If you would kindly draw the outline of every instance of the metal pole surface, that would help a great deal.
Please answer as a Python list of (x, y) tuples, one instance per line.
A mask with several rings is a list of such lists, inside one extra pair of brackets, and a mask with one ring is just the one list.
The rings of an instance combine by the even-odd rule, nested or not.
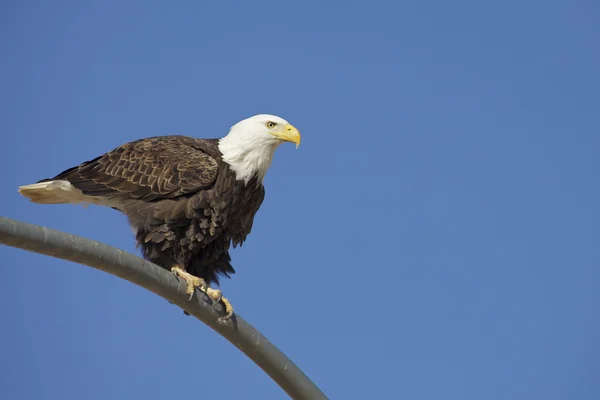
[(304, 373), (261, 333), (236, 314), (229, 320), (222, 324), (216, 320), (225, 313), (221, 304), (213, 307), (211, 299), (197, 291), (191, 302), (185, 303), (188, 297), (185, 293), (186, 285), (167, 270), (134, 255), (99, 242), (40, 226), (0, 217), (0, 243), (30, 251), (86, 265), (125, 279), (158, 295), (176, 305), (206, 324), (238, 348), (270, 376), (292, 399), (305, 400), (328, 399)]

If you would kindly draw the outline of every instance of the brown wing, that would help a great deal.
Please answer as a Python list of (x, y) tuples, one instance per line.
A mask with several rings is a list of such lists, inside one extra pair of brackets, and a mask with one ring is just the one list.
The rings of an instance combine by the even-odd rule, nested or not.
[(95, 196), (103, 196), (126, 195), (130, 198), (151, 201), (176, 197), (211, 187), (214, 183), (218, 172), (218, 163), (202, 147), (214, 147), (214, 144), (202, 140), (179, 136), (164, 136), (143, 139), (125, 144), (97, 158), (66, 171), (54, 178), (67, 180), (86, 195)]

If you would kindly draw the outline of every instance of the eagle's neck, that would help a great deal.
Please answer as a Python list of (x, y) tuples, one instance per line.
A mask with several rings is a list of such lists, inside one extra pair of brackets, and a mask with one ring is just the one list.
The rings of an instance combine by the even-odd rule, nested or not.
[(230, 134), (219, 140), (219, 149), (222, 155), (223, 161), (229, 164), (230, 168), (235, 172), (237, 180), (242, 180), (247, 184), (252, 179), (256, 177), (262, 183), (267, 171), (271, 164), (274, 153), (279, 143), (254, 137), (252, 141)]

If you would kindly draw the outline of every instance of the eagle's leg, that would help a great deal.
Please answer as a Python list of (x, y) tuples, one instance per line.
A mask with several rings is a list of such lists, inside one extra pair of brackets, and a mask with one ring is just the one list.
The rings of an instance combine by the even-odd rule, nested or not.
[(190, 274), (178, 265), (171, 268), (171, 272), (176, 276), (180, 277), (186, 281), (187, 285), (186, 293), (189, 295), (188, 302), (192, 299), (196, 288), (205, 293), (217, 304), (220, 300), (223, 304), (225, 309), (226, 315), (220, 318), (219, 321), (224, 321), (230, 318), (233, 314), (233, 307), (227, 298), (223, 297), (221, 291), (208, 287), (205, 280)]

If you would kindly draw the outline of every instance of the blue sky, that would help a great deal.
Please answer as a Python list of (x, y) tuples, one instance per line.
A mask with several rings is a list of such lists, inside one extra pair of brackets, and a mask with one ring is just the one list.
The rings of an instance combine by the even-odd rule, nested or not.
[[(294, 2), (257, 0), (252, 2), (62, 1), (4, 1), (0, 7), (0, 130), (2, 134), (2, 215), (84, 236), (135, 253), (134, 239), (124, 217), (111, 209), (34, 205), (18, 195), (16, 187), (45, 178), (136, 138), (167, 134), (221, 138), (236, 121), (261, 112), (283, 116), (300, 129), (304, 138), (298, 152), (290, 145), (279, 148), (266, 180), (267, 196), (247, 243), (232, 253), (238, 274), (221, 286), (238, 311), (299, 365), (333, 399), (596, 399), (600, 397), (599, 246), (600, 52), (599, 4), (592, 1), (444, 1)], [(0, 247), (4, 267), (0, 287), (0, 397), (10, 399), (161, 399), (165, 398), (280, 399), (286, 395), (258, 368), (212, 330), (151, 293), (94, 269), (7, 247)]]

